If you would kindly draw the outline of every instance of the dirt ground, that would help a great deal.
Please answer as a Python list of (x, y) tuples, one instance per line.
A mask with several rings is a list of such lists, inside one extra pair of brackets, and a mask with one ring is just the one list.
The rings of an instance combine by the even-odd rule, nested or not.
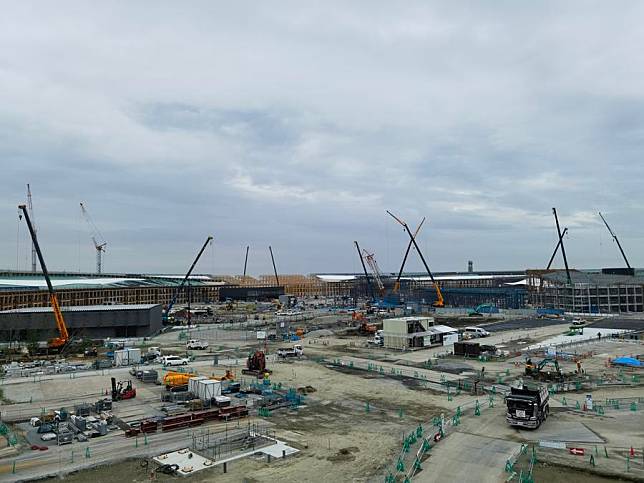
[[(376, 361), (379, 365), (396, 366), (411, 374), (416, 368), (435, 379), (477, 375), (485, 367), (486, 382), (493, 384), (500, 380), (509, 383), (524, 373), (523, 359), (484, 362), (443, 356), (444, 348), (404, 353), (368, 347), (365, 337), (336, 336), (323, 339), (302, 340), (307, 358), (271, 363), (271, 381), (287, 388), (312, 387), (316, 390), (305, 397), (303, 406), (296, 410), (280, 409), (264, 420), (275, 430), (277, 438), (300, 450), (298, 454), (268, 463), (266, 457), (253, 457), (228, 463), (228, 473), (217, 467), (192, 475), (189, 481), (256, 482), (349, 481), (360, 482), (382, 481), (399, 454), (403, 438), (421, 423), (426, 423), (442, 413), (451, 414), (459, 406), (472, 405), (478, 397), (465, 392), (449, 398), (446, 393), (407, 378), (384, 373), (334, 366), (318, 361), (323, 357), (327, 362), (334, 359)], [(459, 437), (481, 442), (480, 453), (499, 441), (499, 452), (505, 448), (501, 443), (514, 447), (524, 439), (539, 440), (538, 431), (527, 436), (508, 427), (504, 419), (503, 401), (499, 399), (495, 408), (476, 421), (476, 425), (464, 424)], [(568, 424), (584, 424), (611, 444), (622, 444), (618, 433), (626, 431), (634, 435), (638, 445), (642, 437), (639, 414), (607, 414), (604, 418), (578, 414), (568, 407), (553, 415), (553, 427), (559, 421)], [(155, 465), (144, 460), (132, 460), (67, 475), (64, 479), (71, 482), (151, 482), (150, 472)], [(560, 326), (548, 326), (495, 333), (486, 342), (515, 347), (542, 340), (562, 331)], [(610, 480), (568, 467), (563, 469), (545, 460), (535, 470), (535, 481), (587, 482), (598, 483)], [(603, 343), (579, 350), (595, 350), (597, 356), (584, 363), (589, 371), (606, 371), (605, 360), (623, 347)], [(600, 401), (617, 393), (621, 397), (644, 396), (644, 388), (636, 387), (597, 390), (595, 398)], [(212, 332), (212, 344), (233, 349), (252, 347), (247, 340), (226, 340), (227, 334)], [(433, 481), (431, 457), (420, 480)], [(154, 474), (154, 481), (179, 481), (179, 477)], [(164, 344), (175, 344), (176, 334), (163, 334)], [(574, 363), (562, 362), (563, 371), (574, 371)], [(201, 371), (206, 374), (224, 369), (204, 366)], [(423, 365), (430, 358), (434, 363), (433, 369), (427, 370)], [(446, 472), (459, 465), (456, 461), (445, 465)], [(570, 395), (569, 400), (583, 399), (584, 393)], [(496, 463), (493, 479), (503, 465)], [(270, 344), (269, 353), (274, 352), (277, 344)], [(45, 398), (52, 395), (35, 393)], [(485, 471), (485, 460), (480, 464)], [(21, 391), (29, 391), (26, 385)]]

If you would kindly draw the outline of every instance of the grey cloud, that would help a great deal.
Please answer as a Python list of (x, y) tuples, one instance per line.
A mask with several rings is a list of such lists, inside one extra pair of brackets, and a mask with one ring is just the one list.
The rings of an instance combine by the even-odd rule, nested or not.
[[(16, 266), (16, 204), (24, 198), (24, 183), (33, 184), (37, 218), (52, 268), (77, 268), (92, 269), (92, 247), (78, 219), (78, 201), (85, 201), (110, 244), (109, 270), (181, 272), (206, 234), (213, 233), (217, 241), (203, 271), (240, 272), (246, 243), (254, 246), (253, 273), (272, 271), (265, 247), (274, 245), (281, 272), (344, 271), (357, 269), (352, 242), (355, 238), (374, 251), (384, 271), (396, 271), (406, 236), (383, 211), (389, 208), (413, 224), (425, 215), (429, 217), (421, 239), (434, 270), (462, 269), (471, 258), (480, 269), (543, 266), (556, 241), (550, 208), (557, 206), (564, 225), (570, 226), (570, 260), (579, 267), (620, 263), (594, 212), (606, 212), (636, 265), (644, 263), (640, 250), (644, 229), (638, 222), (644, 203), (641, 191), (644, 81), (641, 59), (643, 5), (633, 1), (614, 6), (603, 2), (489, 3), (331, 3), (316, 5), (288, 2), (278, 8), (270, 4), (193, 2), (189, 7), (147, 2), (88, 6), (70, 1), (68, 10), (40, 4), (38, 18), (26, 2), (5, 9), (0, 25), (0, 154), (4, 205), (0, 206), (0, 267)], [(409, 268), (421, 269), (415, 257)]]

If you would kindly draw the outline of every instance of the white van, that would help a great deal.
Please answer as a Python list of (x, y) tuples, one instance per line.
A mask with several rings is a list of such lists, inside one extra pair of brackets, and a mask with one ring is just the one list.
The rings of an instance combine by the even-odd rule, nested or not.
[(180, 356), (168, 355), (170, 356), (166, 356), (162, 357), (162, 365), (165, 366), (170, 366), (187, 365), (189, 361), (188, 359), (179, 357)]
[(466, 327), (463, 332), (464, 339), (465, 338), (471, 338), (486, 337), (490, 335), (490, 333), (484, 329), (479, 327)]

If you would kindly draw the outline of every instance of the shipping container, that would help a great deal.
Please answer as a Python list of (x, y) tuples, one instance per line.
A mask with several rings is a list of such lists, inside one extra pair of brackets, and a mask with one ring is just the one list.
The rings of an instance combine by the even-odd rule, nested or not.
[(217, 396), (221, 396), (221, 383), (222, 382), (208, 379), (197, 381), (197, 397), (205, 402), (209, 402)]

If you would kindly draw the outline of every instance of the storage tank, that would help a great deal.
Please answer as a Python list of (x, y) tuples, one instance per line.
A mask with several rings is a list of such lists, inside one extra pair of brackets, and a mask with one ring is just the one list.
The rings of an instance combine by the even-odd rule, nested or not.
[(222, 382), (208, 379), (197, 381), (197, 397), (205, 402), (209, 402), (216, 397), (221, 395), (221, 383)]

